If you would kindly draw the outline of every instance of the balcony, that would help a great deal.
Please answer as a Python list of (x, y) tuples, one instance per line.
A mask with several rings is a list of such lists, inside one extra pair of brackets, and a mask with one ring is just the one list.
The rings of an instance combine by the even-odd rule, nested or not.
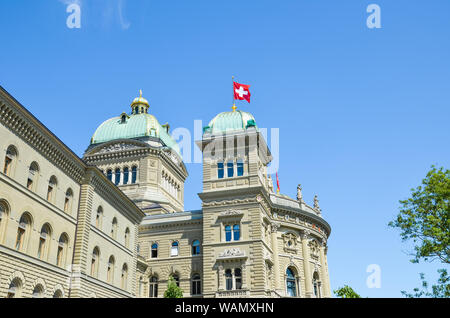
[(249, 290), (231, 290), (227, 291), (220, 291), (216, 292), (216, 298), (243, 298), (250, 297), (250, 293)]

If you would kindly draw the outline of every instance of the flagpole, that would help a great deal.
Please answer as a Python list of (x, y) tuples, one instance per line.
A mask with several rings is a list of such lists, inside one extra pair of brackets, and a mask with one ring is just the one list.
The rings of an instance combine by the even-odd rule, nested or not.
[(232, 76), (232, 84), (233, 100), (233, 107), (232, 105), (233, 112), (235, 112), (237, 108), (235, 104), (234, 89), (234, 76)]

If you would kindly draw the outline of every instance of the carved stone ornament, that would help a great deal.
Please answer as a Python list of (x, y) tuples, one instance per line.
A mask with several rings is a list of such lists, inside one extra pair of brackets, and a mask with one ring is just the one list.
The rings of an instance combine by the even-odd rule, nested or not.
[(221, 253), (219, 255), (220, 258), (231, 257), (238, 257), (245, 256), (245, 252), (242, 251), (238, 248), (230, 248), (232, 249), (227, 249), (225, 250)]
[(243, 213), (242, 211), (230, 209), (225, 211), (224, 211), (220, 213), (220, 216), (233, 216), (242, 215)]
[(107, 146), (103, 148), (98, 151), (99, 154), (113, 152), (117, 152), (129, 150), (138, 148), (136, 145), (124, 143), (118, 143), (120, 144), (115, 144)]

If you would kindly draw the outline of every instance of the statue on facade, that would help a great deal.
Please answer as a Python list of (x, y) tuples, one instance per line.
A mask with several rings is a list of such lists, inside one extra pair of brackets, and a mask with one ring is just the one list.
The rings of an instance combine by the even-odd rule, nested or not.
[(268, 188), (270, 193), (273, 193), (274, 191), (273, 181), (270, 175), (268, 177)]
[(301, 184), (298, 184), (297, 189), (297, 201), (301, 202), (303, 201), (302, 188)]
[(321, 210), (319, 204), (318, 196), (316, 195), (315, 194), (314, 201), (314, 208), (319, 214)]

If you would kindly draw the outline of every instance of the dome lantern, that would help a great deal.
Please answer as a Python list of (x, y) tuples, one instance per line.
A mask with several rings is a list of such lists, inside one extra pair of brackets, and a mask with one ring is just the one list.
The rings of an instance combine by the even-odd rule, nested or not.
[(139, 97), (135, 98), (131, 104), (132, 112), (132, 114), (136, 115), (137, 114), (148, 113), (149, 105), (148, 101), (144, 98), (142, 96), (142, 90), (140, 90), (140, 94)]

